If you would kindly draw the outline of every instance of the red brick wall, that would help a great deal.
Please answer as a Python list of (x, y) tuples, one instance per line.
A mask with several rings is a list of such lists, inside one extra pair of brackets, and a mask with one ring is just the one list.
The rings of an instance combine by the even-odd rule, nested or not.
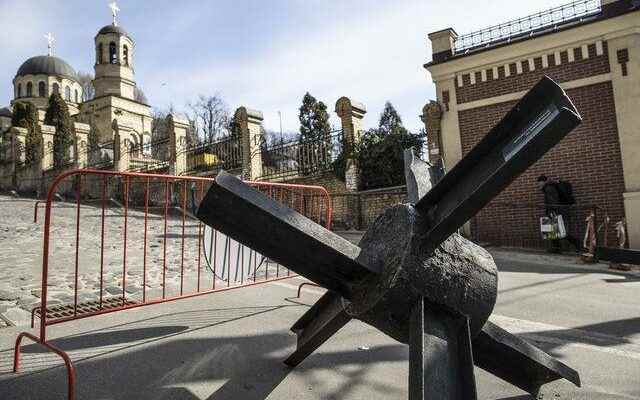
[(542, 57), (534, 58), (534, 70), (530, 72), (528, 60), (522, 60), (523, 73), (516, 75), (516, 63), (509, 64), (510, 76), (505, 77), (505, 66), (498, 67), (498, 79), (494, 81), (492, 68), (486, 71), (487, 78), (486, 82), (481, 82), (481, 75), (479, 71), (475, 72), (475, 84), (471, 84), (470, 74), (463, 74), (463, 87), (456, 87), (456, 100), (458, 104), (520, 91), (528, 90), (546, 74), (557, 82), (565, 82), (610, 72), (610, 68), (607, 47), (607, 43), (603, 41), (603, 54), (597, 57), (595, 44), (588, 45), (589, 58), (582, 59), (582, 52), (580, 46), (574, 49), (575, 61), (568, 62), (568, 51), (560, 51), (561, 61), (560, 65), (555, 66), (555, 59), (553, 53), (548, 54), (549, 67), (542, 69)]
[[(583, 117), (583, 123), (567, 136), (555, 147), (514, 182), (472, 221), (472, 232), (478, 240), (500, 244), (530, 247), (538, 247), (543, 245), (539, 238), (538, 219), (542, 214), (543, 197), (536, 184), (536, 179), (541, 173), (553, 178), (557, 177), (571, 182), (578, 205), (578, 211), (571, 222), (574, 235), (582, 235), (584, 231), (583, 221), (587, 211), (585, 207), (594, 204), (606, 209), (613, 222), (617, 221), (624, 216), (623, 193), (624, 187), (620, 148), (617, 130), (612, 86), (609, 81), (566, 91)], [(506, 102), (459, 112), (462, 149), (465, 155), (502, 117), (516, 102)], [(538, 204), (529, 208), (528, 204)], [(614, 237), (611, 232), (609, 239)]]

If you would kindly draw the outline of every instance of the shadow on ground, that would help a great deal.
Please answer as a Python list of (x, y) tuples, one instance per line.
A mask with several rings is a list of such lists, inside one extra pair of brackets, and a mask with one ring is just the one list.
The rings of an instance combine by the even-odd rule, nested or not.
[[(283, 364), (283, 358), (294, 347), (295, 338), (286, 331), (246, 336), (216, 337), (199, 337), (200, 330), (277, 310), (288, 306), (250, 307), (234, 309), (210, 309), (176, 313), (115, 326), (106, 329), (53, 340), (54, 344), (71, 352), (77, 369), (78, 399), (108, 398), (113, 399), (196, 399), (207, 398), (212, 400), (231, 399), (264, 400), (292, 370)], [(312, 360), (295, 371), (330, 370), (348, 365), (346, 384), (338, 387), (325, 387), (322, 381), (313, 383), (313, 390), (322, 390), (326, 398), (344, 398), (358, 383), (376, 386), (375, 382), (361, 380), (369, 363), (407, 360), (406, 346), (398, 344), (379, 347), (366, 351), (352, 351), (315, 354)], [(0, 390), (3, 399), (60, 399), (66, 396), (66, 374), (58, 359), (55, 367), (19, 375), (4, 375), (0, 381)], [(40, 345), (31, 344), (23, 347), (25, 363), (31, 356), (47, 353)], [(374, 389), (380, 394), (397, 396), (393, 389), (380, 385)], [(11, 358), (11, 349), (1, 352), (3, 360)], [(83, 350), (101, 348), (86, 355)], [(141, 327), (126, 328), (130, 325), (145, 325)], [(172, 324), (181, 320), (184, 325)]]

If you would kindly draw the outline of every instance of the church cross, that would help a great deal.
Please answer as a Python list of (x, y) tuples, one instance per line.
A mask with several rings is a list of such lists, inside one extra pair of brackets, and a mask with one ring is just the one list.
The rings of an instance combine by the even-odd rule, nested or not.
[(110, 2), (109, 7), (111, 10), (113, 18), (113, 25), (116, 26), (117, 26), (117, 19), (116, 21), (117, 14), (120, 10), (118, 7), (116, 2), (115, 1), (111, 3)]
[(48, 55), (51, 56), (53, 55), (53, 45), (55, 41), (55, 39), (52, 34), (53, 33), (47, 33), (47, 34), (43, 36), (47, 39), (48, 47)]

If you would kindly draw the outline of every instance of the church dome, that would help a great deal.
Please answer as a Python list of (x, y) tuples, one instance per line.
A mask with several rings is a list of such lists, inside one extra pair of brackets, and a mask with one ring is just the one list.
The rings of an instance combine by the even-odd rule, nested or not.
[(128, 33), (122, 28), (120, 26), (116, 26), (116, 25), (111, 24), (105, 26), (98, 31), (98, 35), (102, 34), (106, 34), (113, 33), (125, 36), (130, 37)]
[(77, 80), (77, 75), (75, 70), (66, 62), (58, 57), (50, 56), (37, 56), (28, 59), (21, 65), (17, 72), (16, 76), (34, 75), (41, 74), (66, 77), (73, 80)]

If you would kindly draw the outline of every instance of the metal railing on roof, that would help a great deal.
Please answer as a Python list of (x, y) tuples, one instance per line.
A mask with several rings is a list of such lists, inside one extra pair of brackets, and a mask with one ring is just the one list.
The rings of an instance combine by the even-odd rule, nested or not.
[(519, 37), (527, 33), (533, 34), (537, 31), (544, 29), (552, 28), (572, 22), (579, 21), (584, 18), (599, 13), (601, 10), (601, 0), (579, 0), (534, 14), (467, 34), (459, 36), (455, 41), (455, 52), (459, 53), (469, 49), (484, 46), (488, 46), (497, 42), (508, 41), (515, 37)]

